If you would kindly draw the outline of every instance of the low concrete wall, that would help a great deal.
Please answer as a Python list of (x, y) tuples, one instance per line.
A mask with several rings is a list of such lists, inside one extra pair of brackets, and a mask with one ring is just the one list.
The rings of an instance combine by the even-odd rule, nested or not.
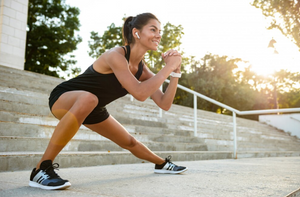
[(298, 113), (296, 114), (290, 114), (272, 115), (260, 115), (259, 118), (259, 122), (265, 123), (267, 124), (275, 127), (286, 132), (292, 133), (290, 134), (299, 138), (300, 138), (300, 112), (298, 115)]

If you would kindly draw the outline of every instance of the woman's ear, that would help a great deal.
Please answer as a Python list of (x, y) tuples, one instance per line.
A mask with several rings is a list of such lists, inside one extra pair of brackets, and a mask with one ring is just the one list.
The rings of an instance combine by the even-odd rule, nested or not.
[(138, 39), (140, 39), (139, 32), (136, 28), (133, 28), (132, 32), (133, 36), (137, 38)]

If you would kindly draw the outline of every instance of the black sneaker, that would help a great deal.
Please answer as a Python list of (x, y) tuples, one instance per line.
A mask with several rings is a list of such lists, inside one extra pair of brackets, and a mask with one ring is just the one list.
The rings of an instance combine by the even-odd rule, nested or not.
[(165, 163), (164, 163), (160, 165), (157, 165), (156, 163), (154, 173), (169, 174), (178, 174), (184, 172), (189, 169), (187, 167), (179, 166), (178, 166), (174, 164), (169, 160), (171, 160), (171, 156), (169, 156), (165, 159)]
[(36, 168), (33, 169), (30, 177), (29, 186), (49, 190), (64, 189), (69, 187), (72, 185), (67, 181), (69, 180), (64, 180), (59, 177), (55, 172), (54, 169), (58, 169), (59, 165), (60, 164), (54, 163), (53, 165), (51, 160), (46, 160), (41, 163), (40, 168), (41, 169), (36, 170)]

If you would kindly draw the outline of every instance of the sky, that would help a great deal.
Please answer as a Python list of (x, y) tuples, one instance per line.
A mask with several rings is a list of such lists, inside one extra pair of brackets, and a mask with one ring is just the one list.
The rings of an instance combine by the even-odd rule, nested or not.
[[(89, 0), (66, 0), (66, 3), (72, 6), (78, 7), (80, 11), (79, 19), (81, 24), (80, 30), (78, 33), (82, 38), (82, 42), (78, 45), (78, 49), (72, 53), (76, 56), (77, 63), (76, 66), (81, 68), (82, 72), (96, 60), (88, 56), (89, 51), (88, 42), (90, 39), (90, 32), (94, 31), (102, 35), (109, 25), (114, 22), (117, 26), (122, 26), (124, 16), (135, 16), (140, 13), (149, 12), (153, 13), (162, 22), (162, 27), (168, 22), (174, 25), (182, 25), (184, 34), (182, 40), (181, 50), (188, 56), (195, 56), (196, 60), (200, 60), (204, 55), (209, 53), (221, 56), (225, 55), (231, 58), (240, 58), (252, 65), (252, 70), (259, 74), (268, 75), (276, 70), (285, 69), (295, 72), (300, 72), (300, 55), (299, 48), (287, 38), (281, 34), (280, 30), (267, 30), (268, 23), (260, 10), (250, 5), (251, 0), (211, 0), (207, 1), (201, 0), (187, 0), (183, 1), (175, 0), (153, 0), (149, 1), (133, 0), (117, 0), (111, 1)], [(279, 54), (274, 54), (271, 48), (267, 48), (272, 37), (276, 42), (275, 47)]]

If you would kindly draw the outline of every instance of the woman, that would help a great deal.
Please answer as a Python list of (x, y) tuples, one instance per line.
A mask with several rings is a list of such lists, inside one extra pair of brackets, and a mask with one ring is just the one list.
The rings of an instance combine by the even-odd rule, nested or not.
[[(168, 110), (171, 106), (175, 95), (180, 73), (181, 56), (176, 50), (171, 50), (161, 55), (166, 64), (155, 76), (142, 61), (145, 54), (148, 50), (157, 50), (161, 38), (160, 31), (160, 22), (152, 13), (145, 13), (136, 16), (127, 18), (123, 26), (123, 36), (126, 46), (113, 48), (103, 54), (82, 74), (77, 77), (62, 83), (53, 90), (49, 98), (49, 103), (50, 109), (54, 116), (60, 120), (51, 138), (43, 157), (31, 173), (29, 185), (33, 187), (38, 187), (44, 189), (64, 189), (71, 185), (68, 181), (59, 177), (54, 171), (58, 164), (52, 164), (55, 158), (76, 133), (81, 124), (103, 136), (111, 140), (123, 148), (129, 150), (134, 155), (142, 160), (146, 160), (155, 164), (155, 173), (180, 173), (186, 171), (186, 167), (177, 166), (170, 161), (170, 158), (163, 159), (155, 154), (129, 134), (106, 110), (105, 105), (129, 93), (136, 99), (140, 101), (144, 101), (150, 96), (161, 109)], [(164, 94), (158, 89), (164, 81), (171, 74), (170, 84)]]

